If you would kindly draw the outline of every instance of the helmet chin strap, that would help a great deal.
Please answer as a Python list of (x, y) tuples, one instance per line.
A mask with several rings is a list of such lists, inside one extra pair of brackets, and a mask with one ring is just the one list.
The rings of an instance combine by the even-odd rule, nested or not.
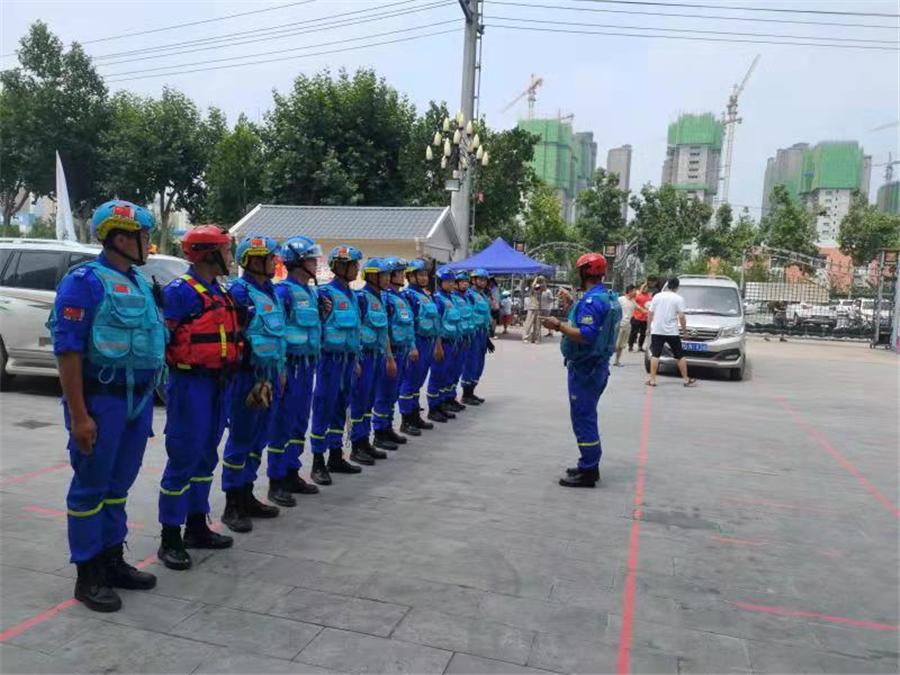
[[(134, 265), (141, 266), (146, 264), (146, 259), (144, 258), (143, 245), (140, 234), (140, 230), (134, 231), (117, 230), (109, 233), (103, 243), (104, 247), (110, 249), (130, 262)], [(107, 245), (106, 240), (119, 233), (132, 238), (136, 241), (138, 252), (138, 258), (132, 256), (114, 244), (110, 241)]]
[(212, 258), (212, 262), (214, 262), (220, 269), (223, 276), (228, 276), (228, 269), (221, 251), (217, 249), (210, 254), (207, 258)]

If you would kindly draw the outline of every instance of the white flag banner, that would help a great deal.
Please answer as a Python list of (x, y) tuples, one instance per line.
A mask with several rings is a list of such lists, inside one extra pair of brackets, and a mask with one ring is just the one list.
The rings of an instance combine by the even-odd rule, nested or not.
[(60, 156), (57, 150), (56, 155), (56, 193), (57, 201), (56, 224), (56, 234), (58, 240), (65, 240), (78, 241), (74, 229), (73, 218), (68, 193), (66, 180)]

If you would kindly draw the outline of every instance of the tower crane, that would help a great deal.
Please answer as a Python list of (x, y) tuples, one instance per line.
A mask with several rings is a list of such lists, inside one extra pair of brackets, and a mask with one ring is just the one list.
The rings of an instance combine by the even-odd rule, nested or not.
[(543, 85), (543, 78), (532, 74), (529, 86), (507, 105), (503, 108), (501, 112), (505, 112), (522, 99), (527, 96), (528, 106), (528, 119), (533, 119), (534, 115), (534, 108), (536, 100), (536, 90)]
[(885, 167), (885, 183), (891, 183), (893, 179), (893, 167), (896, 165), (900, 165), (900, 160), (894, 160), (891, 153), (889, 151), (888, 156), (888, 161), (884, 163), (873, 165), (875, 167)]
[(742, 123), (742, 118), (738, 117), (738, 100), (760, 59), (760, 55), (758, 53), (754, 58), (743, 79), (739, 84), (734, 85), (732, 92), (729, 97), (723, 121), (725, 128), (725, 159), (723, 173), (722, 188), (716, 204), (728, 203), (735, 130), (736, 125)]

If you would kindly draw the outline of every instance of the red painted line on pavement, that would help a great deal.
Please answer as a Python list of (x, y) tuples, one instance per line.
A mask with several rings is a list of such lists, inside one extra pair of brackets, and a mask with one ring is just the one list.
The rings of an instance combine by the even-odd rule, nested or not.
[(883, 631), (900, 632), (900, 625), (891, 624), (829, 615), (811, 611), (790, 609), (784, 607), (759, 605), (738, 601), (733, 603), (736, 607), (748, 611), (758, 612), (793, 618), (810, 618), (832, 623), (851, 625), (857, 627)]
[(10, 628), (0, 632), (0, 643), (5, 642), (44, 622), (68, 608), (78, 603), (75, 598), (71, 598), (43, 611), (36, 615)]
[(627, 675), (630, 671), (630, 656), (633, 634), (633, 624), (637, 568), (644, 488), (651, 417), (652, 388), (647, 387), (643, 408), (638, 463), (638, 469), (633, 501), (634, 509), (629, 541), (629, 555), (627, 565), (627, 573), (622, 603), (622, 623), (620, 632), (617, 665), (617, 675)]
[(765, 541), (750, 540), (737, 538), (718, 536), (720, 535), (711, 535), (710, 539), (717, 542), (730, 545), (751, 547), (758, 546), (765, 546), (769, 543)]
[[(23, 511), (56, 518), (66, 518), (68, 513), (64, 510), (52, 508), (48, 508), (35, 505), (29, 505), (24, 507), (23, 506)], [(130, 521), (126, 523), (128, 528), (133, 529), (142, 529), (145, 527), (143, 523), (139, 522), (132, 522)]]
[(867, 491), (885, 508), (900, 520), (900, 509), (876, 488), (854, 464), (840, 453), (824, 435), (809, 423), (797, 412), (791, 406), (784, 398), (775, 395), (775, 399), (791, 416), (797, 425), (818, 443), (820, 447), (834, 459), (849, 473), (854, 476), (861, 485)]
[(70, 467), (70, 463), (66, 462), (42, 468), (19, 476), (10, 477), (0, 480), (0, 486), (16, 484), (22, 483), (49, 473), (57, 472)]

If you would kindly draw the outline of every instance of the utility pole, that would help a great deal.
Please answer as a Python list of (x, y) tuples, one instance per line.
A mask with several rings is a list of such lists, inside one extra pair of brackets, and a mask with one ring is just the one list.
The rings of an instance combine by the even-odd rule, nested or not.
[[(464, 40), (461, 97), (460, 109), (467, 121), (472, 120), (474, 116), (478, 62), (477, 56), (479, 36), (482, 27), (479, 22), (479, 0), (458, 0), (464, 14), (466, 23)], [(461, 243), (460, 258), (469, 257), (469, 233), (471, 190), (471, 172), (467, 171), (462, 178), (460, 189), (451, 194), (451, 211)]]

